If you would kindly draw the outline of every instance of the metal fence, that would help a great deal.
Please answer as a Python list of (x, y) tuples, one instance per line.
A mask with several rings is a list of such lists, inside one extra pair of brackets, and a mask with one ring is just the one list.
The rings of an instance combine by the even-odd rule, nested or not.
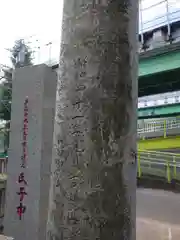
[(138, 108), (143, 108), (159, 106), (173, 104), (180, 103), (180, 91), (174, 91), (176, 92), (172, 92), (166, 93), (153, 95), (142, 97), (141, 96), (138, 100)]
[(139, 33), (141, 34), (145, 32), (152, 31), (150, 30), (156, 29), (165, 25), (167, 25), (169, 33), (170, 33), (170, 24), (174, 23), (175, 22), (180, 21), (180, 1), (178, 0), (140, 0), (139, 5)]
[(176, 43), (180, 41), (180, 30), (177, 24), (180, 20), (180, 0), (140, 0), (139, 5), (139, 51), (140, 53), (144, 52), (160, 47), (171, 44)]
[(180, 129), (180, 117), (171, 117), (169, 118), (162, 118), (158, 119), (144, 120), (138, 121), (138, 125), (137, 130), (138, 134), (147, 133), (154, 133), (161, 132), (164, 137), (168, 136), (167, 135), (167, 132), (170, 130), (176, 129)]
[(138, 166), (137, 170), (139, 179), (140, 178), (144, 176), (142, 175), (152, 175), (150, 176), (165, 178), (169, 183), (173, 180), (180, 180), (180, 154), (173, 153), (167, 152), (146, 151), (138, 151)]

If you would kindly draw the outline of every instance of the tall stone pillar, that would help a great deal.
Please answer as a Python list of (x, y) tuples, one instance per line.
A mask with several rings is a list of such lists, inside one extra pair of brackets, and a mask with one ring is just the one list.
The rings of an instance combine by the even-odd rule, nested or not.
[(135, 240), (136, 236), (135, 226), (136, 196), (136, 154), (137, 110), (137, 74), (137, 42), (138, 32), (137, 28), (138, 10), (138, 0), (132, 0), (68, 0), (64, 1), (62, 41), (57, 97), (55, 142), (55, 147), (53, 153), (51, 186), (49, 206), (47, 240), (58, 239), (89, 240), (96, 239), (111, 240)]
[(54, 117), (57, 79), (56, 74), (52, 69), (45, 65), (39, 65), (35, 66), (16, 69), (13, 80), (12, 99), (12, 104), (10, 141), (8, 166), (7, 170), (8, 174), (5, 215), (4, 223), (5, 231), (4, 230), (5, 235), (11, 236), (18, 240), (34, 240), (45, 239), (49, 190), (50, 178), (50, 166), (52, 158), (52, 143), (54, 124)]

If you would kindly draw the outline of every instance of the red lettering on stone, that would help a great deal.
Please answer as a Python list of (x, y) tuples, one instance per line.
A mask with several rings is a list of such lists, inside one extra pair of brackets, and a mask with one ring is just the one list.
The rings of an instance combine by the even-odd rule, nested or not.
[(24, 198), (27, 194), (24, 187), (20, 187), (20, 191), (16, 193), (20, 196), (20, 202), (22, 202)]
[(27, 180), (26, 182), (24, 174), (25, 173), (21, 172), (18, 178), (18, 182), (21, 183), (25, 184), (26, 186), (27, 184)]
[(19, 217), (20, 221), (22, 218), (23, 213), (24, 214), (26, 210), (26, 206), (23, 205), (21, 201), (19, 205), (17, 208), (17, 213)]

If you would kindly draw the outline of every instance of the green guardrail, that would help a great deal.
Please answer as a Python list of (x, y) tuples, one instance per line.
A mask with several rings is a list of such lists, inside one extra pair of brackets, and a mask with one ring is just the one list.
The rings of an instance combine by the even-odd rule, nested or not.
[(178, 116), (179, 117), (161, 118), (157, 119), (145, 120), (143, 122), (138, 121), (137, 132), (139, 137), (141, 138), (145, 137), (146, 134), (150, 133), (154, 133), (158, 132), (159, 133), (161, 132), (163, 137), (165, 138), (167, 136), (167, 132), (170, 130), (175, 129), (180, 129), (180, 117)]
[(172, 180), (176, 180), (180, 181), (180, 154), (171, 153), (167, 152), (145, 151), (139, 151), (137, 157), (137, 170), (138, 178), (144, 177), (142, 176), (145, 175), (149, 175), (164, 178), (166, 179), (169, 184)]

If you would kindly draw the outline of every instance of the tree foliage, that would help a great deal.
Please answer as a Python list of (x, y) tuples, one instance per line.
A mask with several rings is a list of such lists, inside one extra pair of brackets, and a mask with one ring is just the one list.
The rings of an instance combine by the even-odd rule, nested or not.
[(3, 78), (2, 91), (1, 108), (0, 115), (1, 119), (8, 121), (10, 120), (11, 105), (12, 93), (12, 69), (8, 68), (10, 69), (3, 69), (3, 74), (4, 74)]
[[(32, 52), (30, 47), (26, 44), (25, 43), (23, 39), (18, 39), (20, 40), (16, 40), (13, 47), (10, 51), (11, 51), (11, 63), (12, 61), (13, 68), (3, 68), (3, 78), (2, 91), (1, 108), (0, 115), (1, 119), (8, 121), (10, 120), (11, 105), (12, 91), (12, 75), (13, 69), (14, 68), (25, 67), (23, 66), (31, 65), (33, 64), (32, 60), (33, 60), (32, 56)], [(24, 51), (24, 55), (23, 56), (19, 53)]]
[[(33, 60), (31, 48), (26, 44), (25, 43), (23, 39), (18, 39), (20, 40), (16, 40), (12, 49), (11, 50), (11, 60), (13, 67), (13, 68), (7, 68), (5, 69), (4, 67), (3, 72), (3, 78), (2, 91), (1, 108), (0, 115), (1, 119), (8, 121), (10, 120), (11, 105), (12, 91), (12, 75), (13, 69), (14, 68), (25, 67), (23, 66), (31, 65), (33, 64), (32, 60)], [(23, 50), (25, 52), (24, 56), (20, 56), (20, 52)]]
[(11, 115), (11, 111), (12, 91), (12, 79), (13, 69), (14, 69), (26, 66), (31, 65), (33, 64), (33, 60), (31, 48), (26, 44), (25, 43), (23, 39), (18, 39), (20, 40), (16, 40), (12, 49), (10, 49), (11, 55), (10, 59), (11, 59), (12, 64), (12, 68), (5, 68), (2, 70), (3, 74), (2, 78), (3, 82), (1, 86), (0, 85), (1, 90), (1, 94), (0, 115), (1, 120), (5, 120), (6, 121), (5, 128), (5, 149), (7, 149), (9, 144), (9, 132)]
[(7, 152), (8, 147), (9, 143), (9, 133), (10, 123), (11, 109), (12, 91), (12, 73), (13, 69), (11, 68), (5, 68), (7, 69), (3, 69), (3, 83), (1, 89), (2, 87), (2, 95), (1, 102), (0, 107), (1, 105), (0, 112), (0, 118), (6, 121), (4, 132), (4, 141), (5, 151)]

